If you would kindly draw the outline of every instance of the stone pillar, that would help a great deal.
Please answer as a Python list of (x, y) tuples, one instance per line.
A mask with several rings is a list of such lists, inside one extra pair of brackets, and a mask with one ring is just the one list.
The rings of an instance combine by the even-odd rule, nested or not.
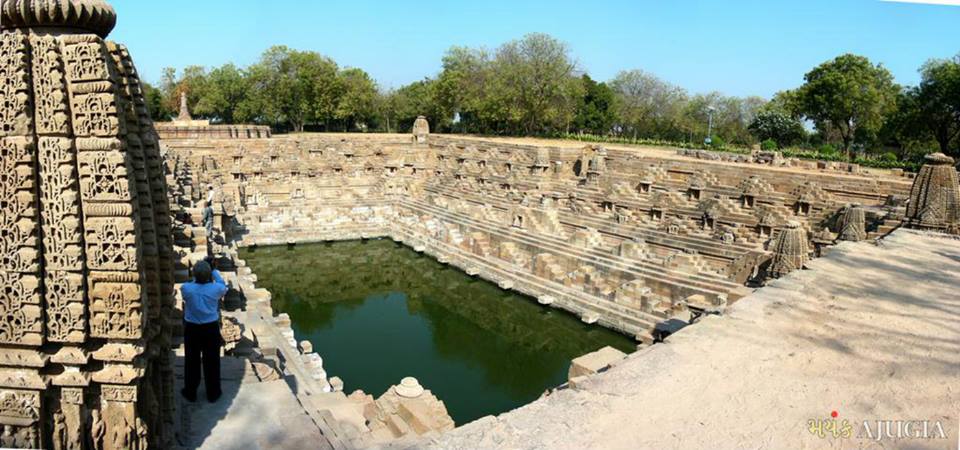
[(954, 159), (941, 153), (935, 153), (926, 156), (924, 165), (917, 176), (911, 189), (909, 202), (907, 206), (905, 225), (916, 228), (940, 230), (956, 234), (960, 231), (960, 188), (957, 171), (953, 166)]
[(124, 47), (104, 40), (116, 23), (116, 12), (102, 0), (66, 0), (42, 2), (0, 1), (0, 9), (0, 184), (0, 326), (0, 447), (142, 449), (149, 440), (156, 448), (169, 447), (173, 422), (172, 377), (168, 324), (173, 308), (173, 255), (166, 187), (155, 131), (148, 115), (136, 71)]
[(867, 234), (865, 228), (865, 209), (859, 204), (851, 204), (846, 207), (842, 213), (839, 223), (839, 240), (859, 242), (867, 239)]
[(773, 279), (782, 277), (793, 271), (802, 269), (809, 257), (809, 253), (807, 239), (807, 233), (797, 221), (790, 221), (781, 232), (770, 248), (773, 252), (773, 256), (767, 271), (767, 279)]
[(414, 136), (414, 143), (419, 144), (425, 144), (430, 133), (430, 129), (429, 124), (425, 116), (418, 116), (414, 123), (413, 127), (412, 132)]

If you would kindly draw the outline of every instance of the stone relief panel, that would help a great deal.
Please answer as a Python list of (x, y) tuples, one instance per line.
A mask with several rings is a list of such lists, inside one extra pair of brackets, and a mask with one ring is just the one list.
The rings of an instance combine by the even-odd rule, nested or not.
[[(72, 449), (169, 448), (173, 406), (172, 357), (168, 352), (170, 333), (161, 311), (173, 305), (173, 256), (164, 175), (153, 125), (149, 118), (136, 71), (125, 47), (104, 41), (116, 18), (108, 4), (83, 0), (56, 2), (25, 2), (22, 8), (4, 11), (12, 16), (27, 15), (43, 31), (8, 29), (17, 18), (0, 24), (0, 303), (0, 447)], [(87, 365), (95, 354), (109, 361), (90, 372)], [(49, 341), (68, 345), (42, 346)], [(89, 27), (104, 27), (94, 35)]]
[(92, 273), (90, 279), (90, 316), (91, 337), (134, 340), (140, 338), (142, 334), (143, 319), (141, 311), (142, 299), (142, 290), (135, 276), (131, 276), (103, 273)]
[(27, 39), (22, 32), (1, 32), (0, 35), (0, 93), (0, 136), (25, 136), (30, 134), (32, 127), (30, 97)]
[(36, 126), (36, 134), (47, 135), (67, 135), (70, 131), (67, 108), (65, 81), (59, 41), (51, 36), (31, 35), (30, 42), (32, 49), (33, 79)]
[(123, 271), (138, 272), (138, 255), (136, 229), (131, 217), (91, 217), (85, 223), (85, 240), (87, 260), (87, 266), (92, 270)]
[(128, 202), (132, 200), (130, 183), (127, 178), (128, 170), (127, 163), (123, 153), (116, 151), (87, 151), (78, 153), (81, 192), (83, 201), (106, 202)]

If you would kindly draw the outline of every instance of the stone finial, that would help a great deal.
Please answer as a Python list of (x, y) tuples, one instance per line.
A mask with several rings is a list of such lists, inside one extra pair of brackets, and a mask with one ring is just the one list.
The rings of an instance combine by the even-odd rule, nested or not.
[(960, 188), (957, 171), (954, 167), (954, 159), (942, 153), (935, 153), (926, 156), (924, 165), (916, 178), (912, 187), (906, 213), (906, 225), (920, 228), (945, 230), (956, 232), (960, 222)]
[(117, 16), (115, 11), (105, 0), (3, 0), (0, 4), (0, 29), (41, 28), (70, 30), (74, 29), (94, 33), (102, 38), (106, 38), (116, 25)]
[(430, 134), (430, 127), (426, 117), (421, 115), (422, 116), (418, 116), (414, 123), (412, 131), (416, 143), (425, 143), (428, 135)]
[(865, 229), (865, 211), (862, 205), (854, 203), (848, 206), (843, 212), (840, 218), (839, 229), (839, 240), (852, 241), (856, 242), (865, 240), (868, 237)]
[(412, 377), (407, 377), (402, 379), (400, 384), (393, 387), (398, 396), (406, 398), (415, 398), (419, 397), (424, 393), (424, 389), (419, 383), (417, 379)]
[(798, 221), (789, 221), (772, 245), (773, 256), (769, 267), (767, 271), (767, 279), (779, 278), (793, 271), (802, 269), (808, 258), (808, 253), (807, 234)]
[(180, 105), (179, 114), (177, 120), (180, 121), (193, 121), (192, 117), (189, 111), (187, 100), (187, 96), (186, 92), (181, 92), (180, 99)]

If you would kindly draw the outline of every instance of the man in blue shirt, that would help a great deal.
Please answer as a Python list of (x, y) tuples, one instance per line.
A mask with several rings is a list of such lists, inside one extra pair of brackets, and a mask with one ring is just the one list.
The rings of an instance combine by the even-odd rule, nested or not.
[(181, 394), (189, 401), (195, 402), (200, 381), (201, 361), (208, 402), (217, 402), (222, 393), (220, 383), (220, 348), (222, 344), (222, 338), (220, 334), (220, 302), (228, 289), (219, 272), (213, 269), (208, 261), (200, 261), (193, 267), (194, 281), (183, 284), (181, 288), (184, 313), (184, 345), (185, 349), (184, 384)]

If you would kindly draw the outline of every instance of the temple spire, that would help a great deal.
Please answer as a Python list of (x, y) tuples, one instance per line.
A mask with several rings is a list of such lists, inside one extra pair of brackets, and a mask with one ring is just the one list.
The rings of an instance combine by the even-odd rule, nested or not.
[(187, 96), (186, 92), (181, 92), (180, 99), (180, 105), (179, 114), (177, 120), (180, 121), (191, 121), (193, 120), (189, 110), (187, 100)]
[(0, 29), (46, 28), (52, 31), (68, 32), (74, 31), (95, 33), (102, 38), (106, 38), (116, 25), (117, 16), (115, 11), (107, 2), (100, 0), (3, 0), (0, 4)]

